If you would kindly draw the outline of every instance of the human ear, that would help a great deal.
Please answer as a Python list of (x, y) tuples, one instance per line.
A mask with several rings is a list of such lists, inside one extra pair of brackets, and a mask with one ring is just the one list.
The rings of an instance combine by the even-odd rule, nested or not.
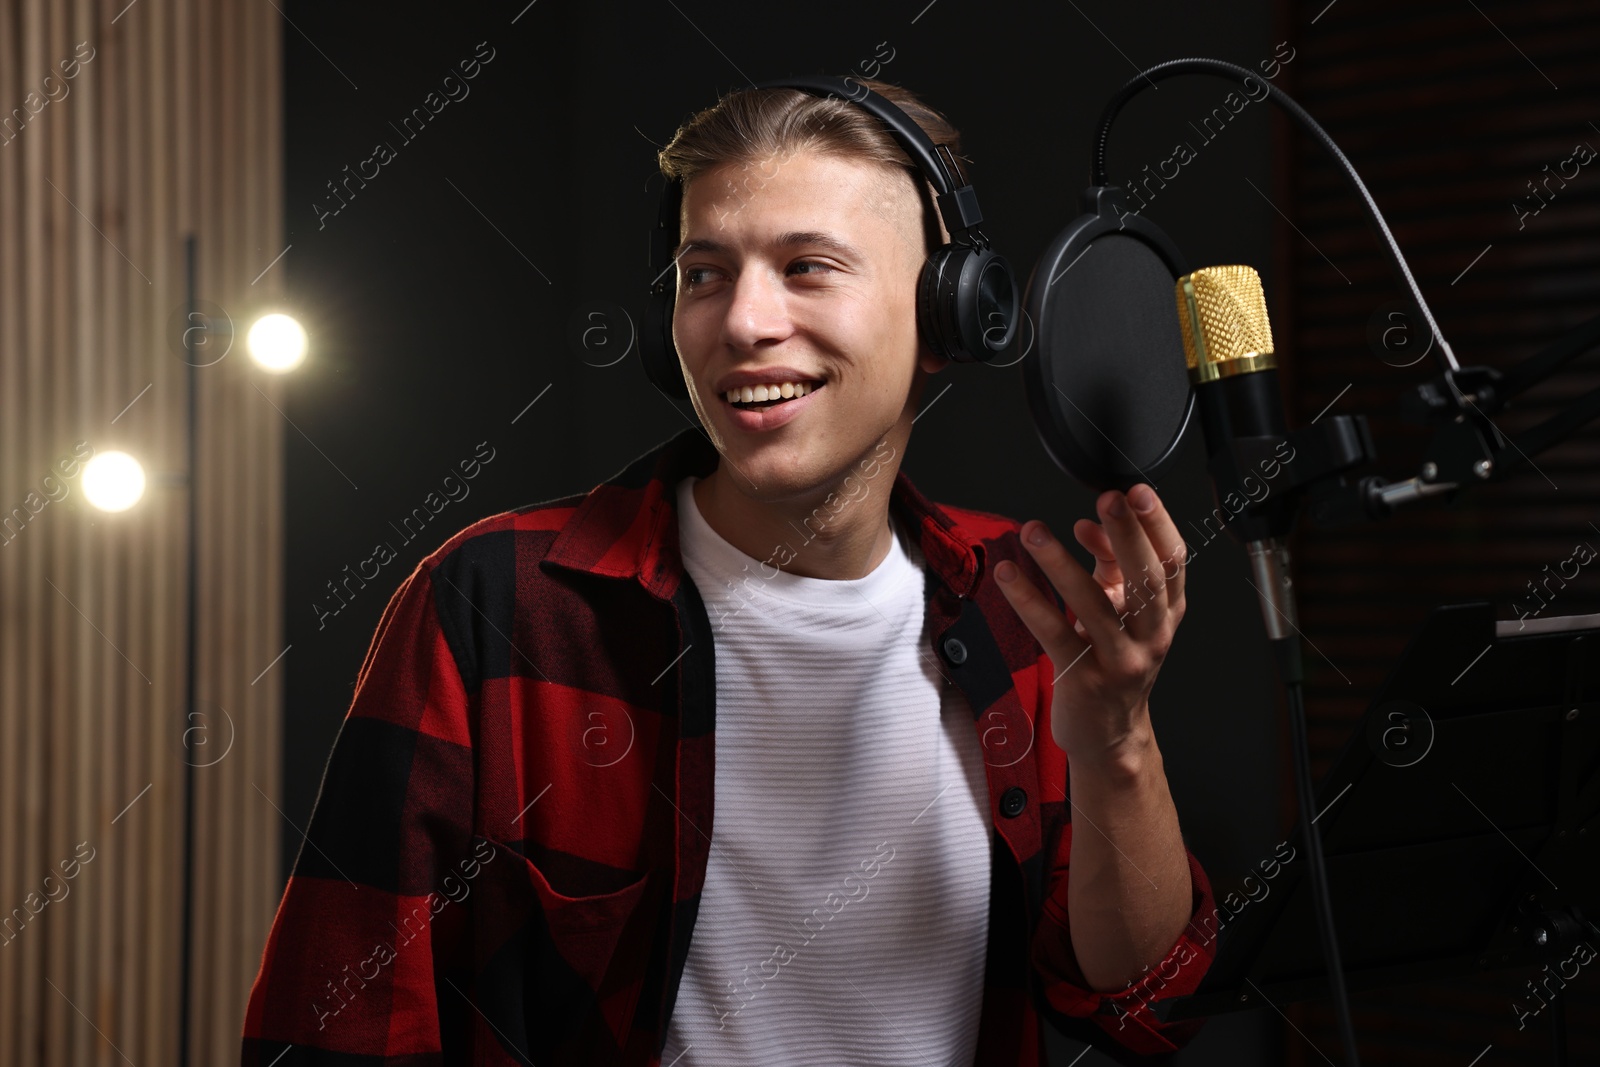
[(918, 347), (918, 368), (930, 375), (937, 374), (948, 366), (952, 361), (947, 357), (935, 354), (927, 343), (919, 338)]

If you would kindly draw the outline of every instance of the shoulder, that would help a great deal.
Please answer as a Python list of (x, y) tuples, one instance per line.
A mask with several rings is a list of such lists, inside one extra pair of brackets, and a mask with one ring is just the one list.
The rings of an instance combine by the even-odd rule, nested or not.
[(509, 658), (518, 606), (545, 600), (545, 583), (552, 580), (540, 564), (587, 494), (576, 494), (512, 509), (480, 518), (451, 535), (419, 561), (395, 598), (426, 597), (469, 691), (486, 677), (506, 673), (494, 666)]
[(527, 505), (483, 517), (456, 531), (417, 562), (409, 581), (424, 580), (435, 586), (484, 587), (515, 581), (531, 562), (534, 569), (587, 495), (580, 493)]
[(563, 529), (588, 494), (579, 493), (516, 508), (480, 518), (454, 533), (419, 562), (418, 569), (430, 574), (443, 568), (446, 572), (461, 572), (475, 564), (503, 565), (514, 560), (516, 553), (533, 553), (539, 559)]

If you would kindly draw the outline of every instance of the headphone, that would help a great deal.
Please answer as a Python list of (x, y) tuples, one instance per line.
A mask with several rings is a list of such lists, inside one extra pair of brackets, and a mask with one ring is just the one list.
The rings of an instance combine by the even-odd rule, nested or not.
[[(1020, 314), (1020, 298), (1011, 267), (978, 228), (982, 220), (975, 193), (947, 144), (935, 144), (909, 116), (887, 98), (846, 77), (815, 75), (761, 82), (755, 88), (795, 88), (817, 96), (837, 96), (851, 101), (881, 120), (936, 190), (938, 212), (952, 239), (929, 256), (921, 270), (917, 290), (916, 311), (920, 337), (936, 355), (958, 362), (990, 362), (1011, 343)], [(683, 189), (681, 180), (671, 178), (665, 187), (651, 244), (652, 279), (639, 340), (640, 354), (648, 379), (670, 398), (689, 398), (671, 330), (676, 293), (675, 251)]]

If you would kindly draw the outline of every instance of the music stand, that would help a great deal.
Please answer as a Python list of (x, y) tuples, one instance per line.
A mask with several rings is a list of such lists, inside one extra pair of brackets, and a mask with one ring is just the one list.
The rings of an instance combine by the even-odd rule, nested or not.
[[(1347, 984), (1351, 990), (1386, 987), (1500, 968), (1547, 965), (1540, 989), (1569, 978), (1581, 942), (1600, 950), (1600, 864), (1594, 857), (1600, 794), (1600, 615), (1497, 621), (1488, 602), (1434, 608), (1379, 692), (1317, 791), (1316, 827), (1323, 844), (1329, 888)], [(1196, 993), (1157, 1004), (1158, 1017), (1180, 1019), (1330, 995), (1297, 824), (1289, 839), (1297, 851), (1254, 901), (1219, 903), (1218, 955)], [(1546, 1007), (1531, 989), (1507, 1009), (1526, 1020)], [(1564, 1062), (1564, 1028), (1559, 999), (1551, 998), (1557, 1063)]]

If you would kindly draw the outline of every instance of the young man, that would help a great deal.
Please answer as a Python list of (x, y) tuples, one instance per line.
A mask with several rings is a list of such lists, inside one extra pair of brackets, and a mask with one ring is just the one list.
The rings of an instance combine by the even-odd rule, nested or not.
[[(917, 335), (916, 280), (924, 257), (946, 237), (922, 196), (922, 179), (876, 119), (849, 103), (782, 89), (735, 92), (685, 126), (661, 155), (663, 171), (685, 182), (673, 336), (701, 427), (683, 431), (592, 491), (480, 520), (425, 559), (391, 600), (363, 669), (249, 1000), (242, 1063), (306, 1062), (704, 1065), (872, 1062), (1043, 1065), (1043, 1019), (1127, 1062), (1174, 1050), (1197, 1026), (1159, 1022), (1149, 1004), (1195, 989), (1215, 949), (1201, 932), (1215, 905), (1203, 870), (1184, 846), (1149, 719), (1147, 696), (1183, 611), (1183, 541), (1149, 486), (1104, 495), (1073, 533), (1099, 561), (1092, 576), (1041, 525), (929, 502), (900, 469), (922, 393), (940, 363)], [(956, 152), (956, 131), (902, 89), (866, 81)]]

